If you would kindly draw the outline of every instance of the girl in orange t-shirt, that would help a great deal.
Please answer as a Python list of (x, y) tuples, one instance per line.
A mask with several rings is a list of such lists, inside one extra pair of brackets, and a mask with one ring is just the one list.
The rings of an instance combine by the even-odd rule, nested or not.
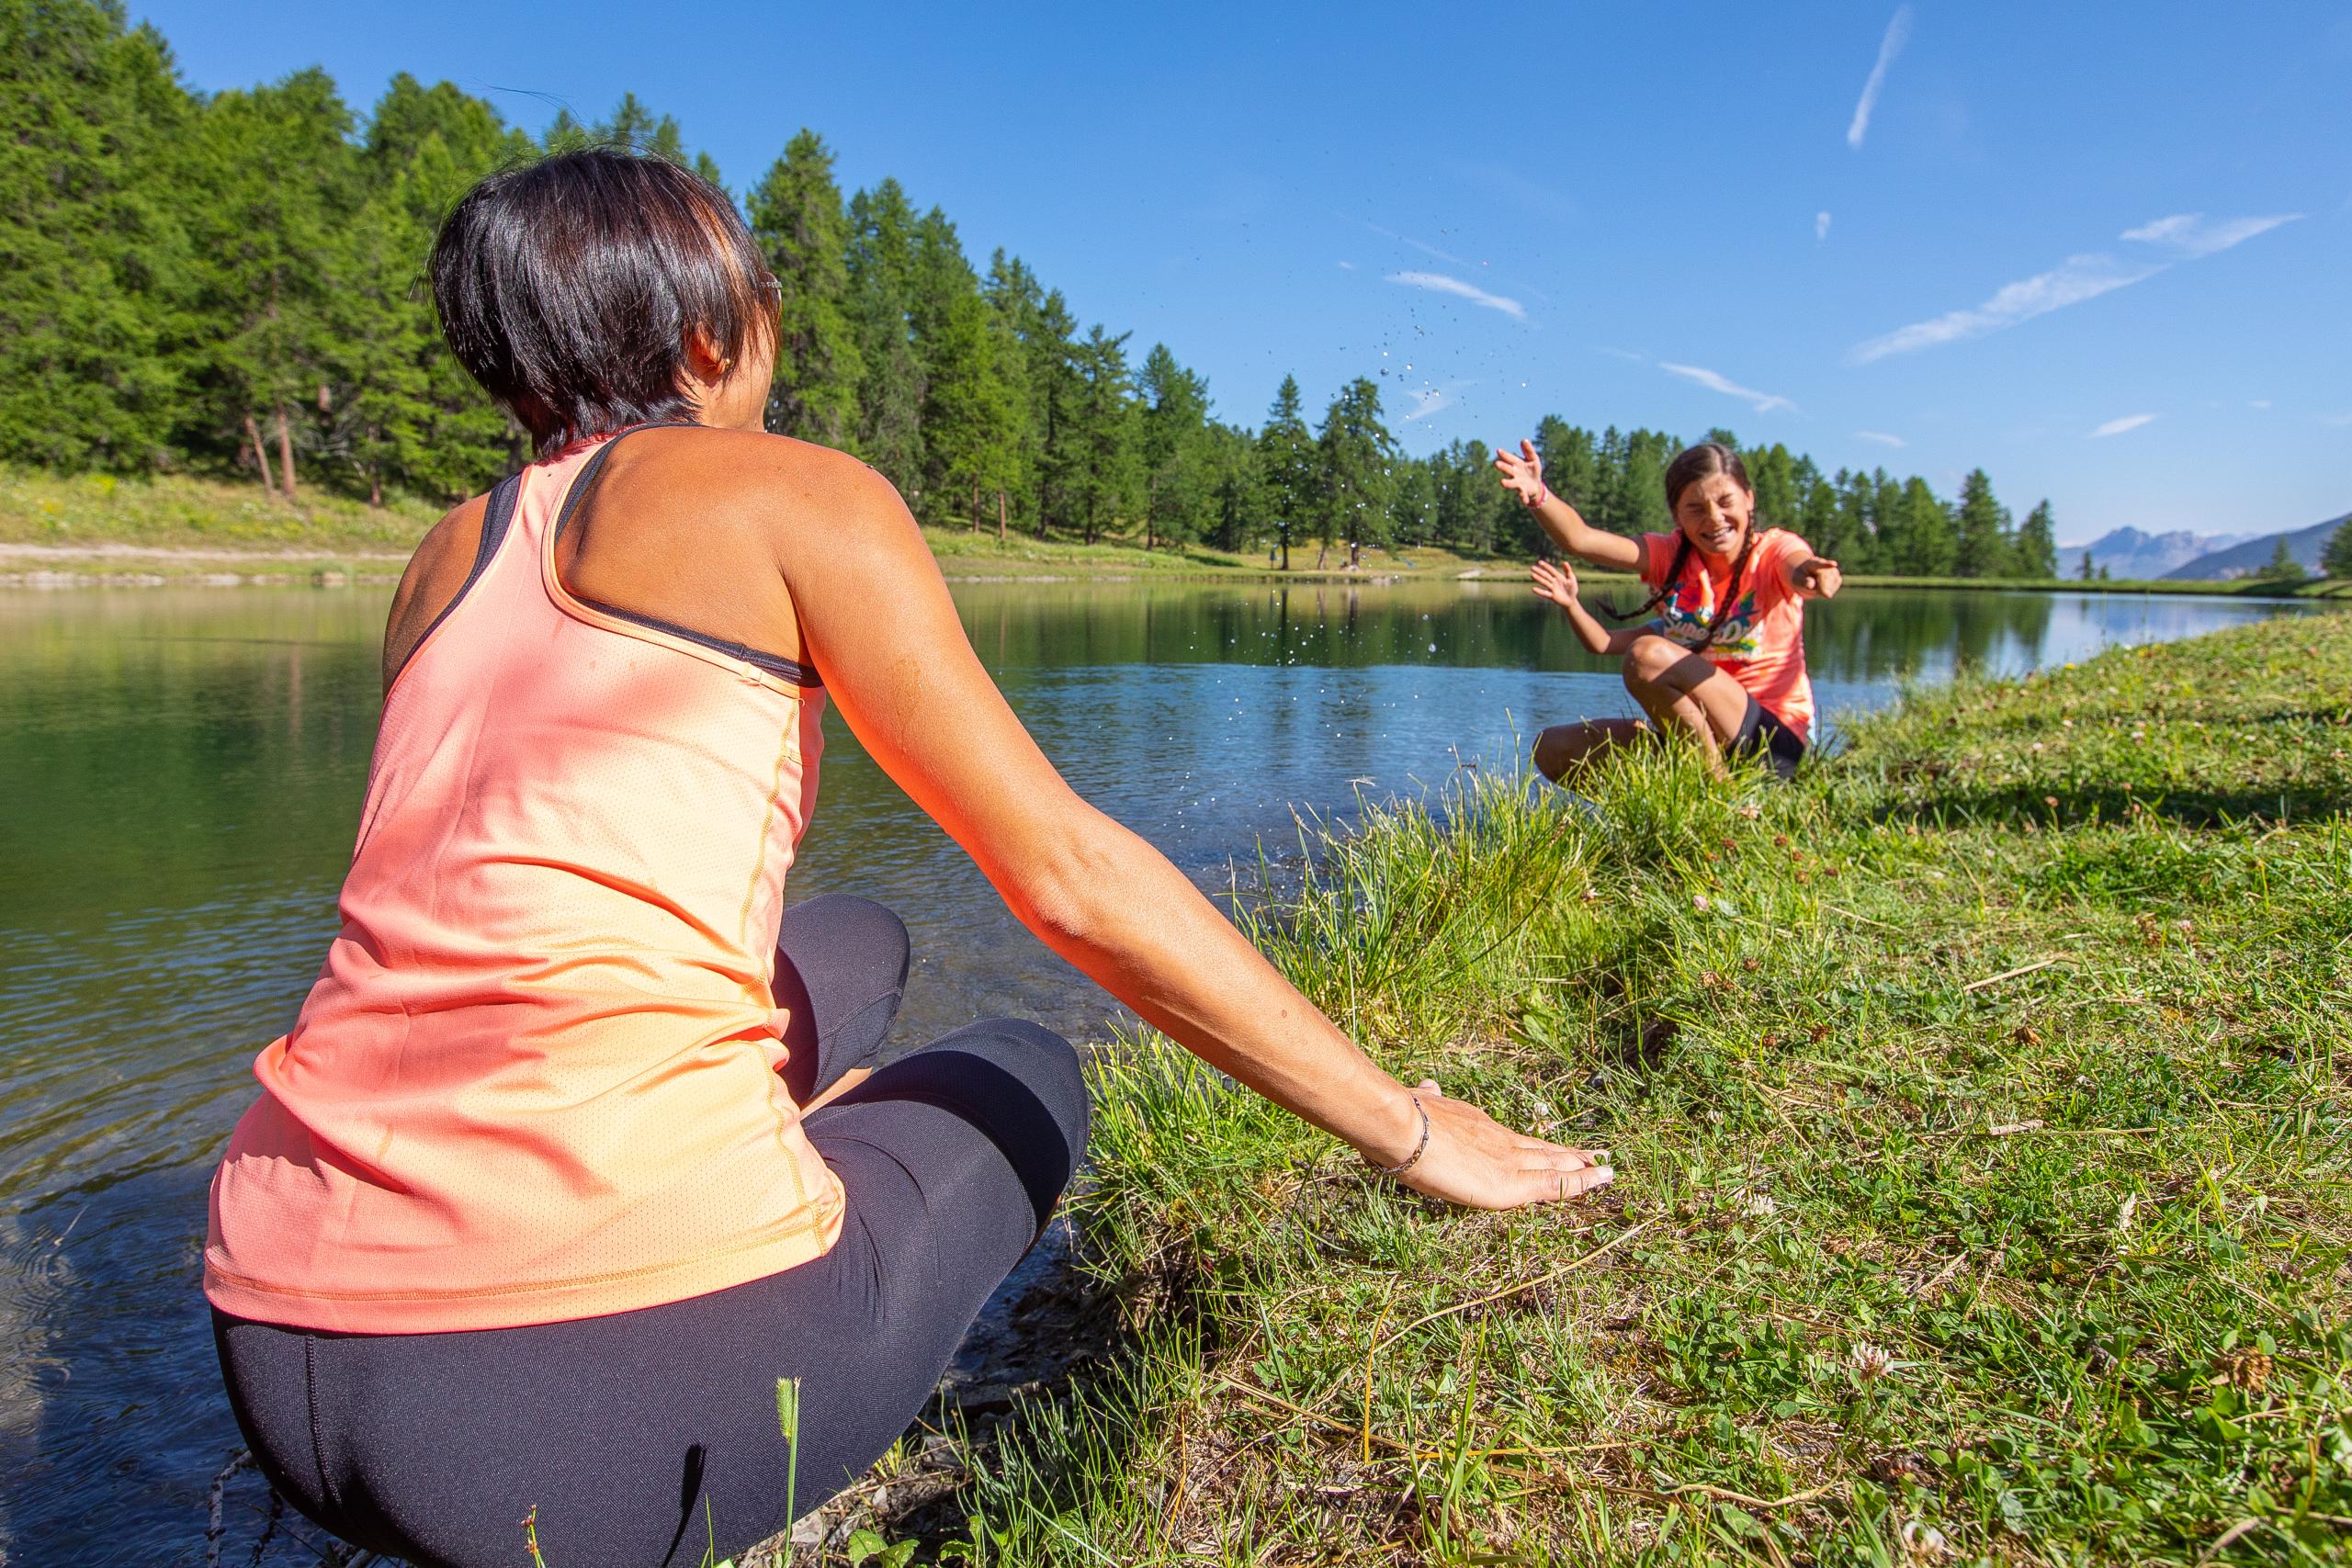
[(1649, 719), (1599, 719), (1547, 728), (1537, 739), (1533, 760), (1555, 782), (1604, 749), (1657, 730), (1693, 739), (1720, 777), (1725, 756), (1761, 755), (1781, 778), (1792, 777), (1810, 741), (1814, 707), (1802, 642), (1804, 601), (1836, 594), (1841, 582), (1838, 568), (1790, 531), (1757, 525), (1752, 488), (1738, 454), (1713, 441), (1685, 449), (1667, 468), (1664, 486), (1677, 532), (1630, 537), (1593, 527), (1546, 486), (1533, 445), (1522, 441), (1518, 454), (1498, 450), (1495, 461), (1506, 489), (1516, 492), (1562, 549), (1599, 566), (1634, 570), (1653, 592), (1640, 607), (1618, 620), (1656, 612), (1645, 624), (1610, 631), (1581, 606), (1573, 570), (1544, 561), (1532, 569), (1534, 592), (1559, 606), (1590, 652), (1623, 657), (1624, 682)]

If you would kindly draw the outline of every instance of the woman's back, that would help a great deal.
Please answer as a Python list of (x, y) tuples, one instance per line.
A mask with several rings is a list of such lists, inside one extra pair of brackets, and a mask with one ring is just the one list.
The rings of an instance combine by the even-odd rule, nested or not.
[[(659, 554), (624, 510), (579, 502), (627, 447), (711, 440), (709, 433), (662, 432), (578, 447), (526, 471), (507, 510), (492, 497), (466, 585), (414, 635), (387, 700), (337, 942), (294, 1030), (255, 1064), (266, 1094), (241, 1125), (215, 1188), (207, 1289), (224, 1309), (273, 1321), (362, 1333), (500, 1326), (662, 1303), (775, 1272), (824, 1251), (838, 1227), (840, 1195), (774, 1071), (783, 1054), (769, 987), (786, 870), (814, 800), (822, 693), (795, 663), (660, 616)], [(609, 564), (568, 588), (558, 554)], [(620, 605), (584, 596), (587, 581), (628, 587)]]

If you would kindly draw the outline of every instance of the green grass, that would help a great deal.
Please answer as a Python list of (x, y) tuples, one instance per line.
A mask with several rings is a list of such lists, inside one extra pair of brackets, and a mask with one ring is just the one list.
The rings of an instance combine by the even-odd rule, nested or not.
[(2352, 1001), (2352, 618), (2324, 615), (2124, 651), (2017, 684), (1965, 680), (1849, 728), (1850, 747), (1790, 787), (1709, 788), (1687, 757), (1629, 757), (1585, 784), (1596, 814), (1519, 780), (1481, 783), (1437, 808), (1381, 808), (1342, 838), (1306, 837), (1305, 884), (1241, 915), (1282, 968), (1386, 1062), (1560, 1139), (1612, 1148), (1620, 1178), (1598, 1201), (1499, 1217), (1448, 1212), (1372, 1177), (1342, 1148), (1148, 1037), (1102, 1066), (1083, 1231), (1133, 1327), (1133, 1354), (1011, 1430), (978, 1465), (967, 1554), (985, 1562), (2310, 1562), (2344, 1560), (2352, 1529), (2352, 1334), (2347, 1328), (2346, 1033)]
[(314, 489), (304, 490), (299, 504), (272, 499), (258, 487), (183, 476), (124, 481), (107, 475), (62, 477), (16, 468), (0, 468), (0, 544), (49, 546), (69, 550), (114, 546), (150, 550), (213, 550), (258, 555), (299, 549), (359, 555), (385, 554), (405, 557), (445, 509), (409, 500), (395, 500), (380, 509)]

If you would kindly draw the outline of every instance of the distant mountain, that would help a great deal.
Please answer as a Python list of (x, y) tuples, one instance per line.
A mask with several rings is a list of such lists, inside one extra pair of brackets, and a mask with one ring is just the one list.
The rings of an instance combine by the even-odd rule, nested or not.
[(2316, 574), (2322, 549), (2335, 529), (2352, 518), (2350, 513), (2294, 532), (2258, 536), (2199, 557), (2165, 574), (2167, 579), (2186, 581), (2225, 581), (2255, 574), (2269, 563), (2280, 537), (2285, 538), (2294, 558), (2309, 571)]
[(2060, 546), (2056, 552), (2057, 572), (2062, 579), (2076, 578), (2086, 547), (2091, 552), (2095, 569), (2104, 567), (2111, 578), (2121, 580), (2151, 580), (2160, 578), (2203, 556), (2235, 546), (2252, 537), (2246, 534), (2202, 535), (2184, 530), (2154, 535), (2129, 526), (2113, 530), (2087, 546)]

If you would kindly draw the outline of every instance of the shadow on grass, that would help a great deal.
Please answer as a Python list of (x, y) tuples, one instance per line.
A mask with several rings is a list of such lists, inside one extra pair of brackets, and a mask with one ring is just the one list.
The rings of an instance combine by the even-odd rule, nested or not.
[(891, 1543), (911, 1542), (925, 1562), (967, 1542), (1010, 1501), (1023, 1511), (1051, 1513), (1076, 1505), (1108, 1475), (1126, 1472), (1130, 1456), (1149, 1439), (1152, 1402), (1140, 1396), (1141, 1326), (1198, 1336), (1197, 1261), (1188, 1251), (1161, 1253), (1142, 1269), (1122, 1271), (1083, 1252), (1065, 1214), (993, 1296), (959, 1348), (933, 1398), (904, 1434), (896, 1451), (856, 1484), (802, 1518), (793, 1532), (788, 1557), (781, 1537), (746, 1554), (742, 1568), (845, 1562), (851, 1538), (863, 1530)]
[(2352, 793), (2339, 788), (2298, 786), (2259, 790), (2177, 789), (2159, 795), (2103, 786), (2088, 789), (2055, 783), (1988, 789), (1915, 785), (1871, 813), (1881, 822), (2028, 826), (2038, 830), (2095, 823), (2121, 824), (2143, 815), (2198, 829), (2301, 822), (2352, 811)]

